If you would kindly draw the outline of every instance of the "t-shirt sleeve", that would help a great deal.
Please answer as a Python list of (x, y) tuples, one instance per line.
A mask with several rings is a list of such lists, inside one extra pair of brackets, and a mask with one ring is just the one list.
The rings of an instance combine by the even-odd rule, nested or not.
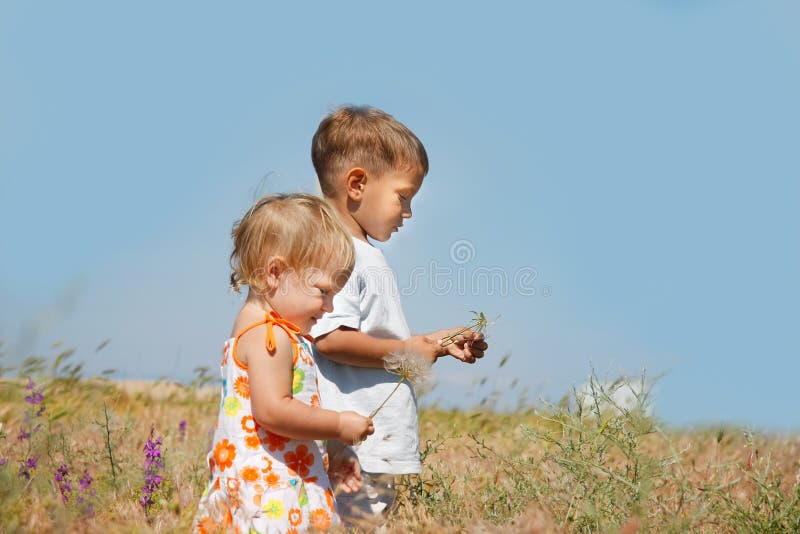
[(310, 334), (314, 338), (322, 336), (342, 327), (360, 330), (362, 318), (361, 304), (364, 290), (363, 280), (354, 272), (343, 289), (333, 297), (333, 311), (324, 315), (311, 329)]

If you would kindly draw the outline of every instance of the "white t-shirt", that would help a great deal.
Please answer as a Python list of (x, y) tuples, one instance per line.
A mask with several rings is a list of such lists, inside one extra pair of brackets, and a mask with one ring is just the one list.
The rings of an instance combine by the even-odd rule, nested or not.
[[(311, 336), (318, 337), (344, 326), (378, 338), (395, 339), (407, 339), (410, 334), (401, 306), (395, 274), (388, 265), (380, 250), (361, 240), (354, 238), (355, 254), (355, 266), (347, 285), (333, 298), (333, 312), (324, 315), (311, 330)], [(375, 432), (355, 449), (363, 470), (373, 473), (408, 474), (420, 472), (418, 423), (416, 398), (412, 387), (405, 381), (373, 419)], [(319, 370), (319, 390), (323, 407), (337, 411), (352, 410), (366, 416), (379, 406), (397, 385), (398, 377), (382, 369), (351, 366), (334, 362), (315, 350), (315, 355)]]

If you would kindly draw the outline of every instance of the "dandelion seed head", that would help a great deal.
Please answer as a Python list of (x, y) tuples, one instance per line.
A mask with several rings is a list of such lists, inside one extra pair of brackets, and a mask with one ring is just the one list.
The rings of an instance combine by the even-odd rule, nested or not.
[(431, 362), (421, 355), (411, 351), (390, 352), (384, 359), (384, 367), (387, 371), (400, 377), (417, 386), (422, 385), (430, 380), (431, 372)]

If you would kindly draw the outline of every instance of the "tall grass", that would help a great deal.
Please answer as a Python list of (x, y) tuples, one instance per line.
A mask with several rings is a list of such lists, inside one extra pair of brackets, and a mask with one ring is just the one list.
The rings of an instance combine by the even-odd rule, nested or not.
[[(675, 430), (666, 428), (650, 415), (648, 382), (642, 378), (630, 389), (637, 392), (634, 404), (620, 405), (616, 391), (632, 385), (625, 379), (609, 384), (591, 377), (588, 390), (574, 391), (560, 403), (517, 408), (516, 412), (421, 410), (422, 474), (401, 479), (398, 504), (387, 522), (388, 532), (800, 532), (800, 437), (761, 435), (733, 428)], [(218, 392), (210, 385), (214, 373), (200, 367), (192, 384), (150, 383), (138, 389), (103, 377), (85, 378), (71, 351), (55, 346), (52, 361), (33, 357), (16, 368), (0, 367), (0, 463), (0, 532), (52, 531), (93, 532), (188, 531), (208, 474), (205, 460), (216, 415)], [(154, 471), (145, 469), (145, 443), (151, 450), (159, 436), (159, 484), (153, 484)], [(147, 506), (141, 505), (144, 492), (148, 492)]]

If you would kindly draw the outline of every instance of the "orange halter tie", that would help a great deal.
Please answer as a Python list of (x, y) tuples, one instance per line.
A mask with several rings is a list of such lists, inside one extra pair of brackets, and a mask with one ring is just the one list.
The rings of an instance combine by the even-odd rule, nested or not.
[(266, 329), (266, 347), (269, 353), (275, 352), (276, 346), (273, 325), (276, 325), (283, 329), (291, 338), (295, 338), (301, 333), (301, 329), (295, 324), (280, 317), (274, 310), (270, 310), (265, 319)]
[[(237, 356), (238, 341), (241, 336), (253, 329), (263, 324), (266, 324), (266, 337), (265, 344), (267, 349), (270, 354), (274, 353), (276, 346), (273, 325), (276, 325), (283, 329), (289, 336), (293, 347), (293, 363), (296, 363), (298, 356), (297, 336), (302, 332), (299, 327), (293, 323), (280, 317), (275, 311), (271, 310), (265, 317), (265, 320), (252, 324), (240, 332), (235, 338), (233, 349), (233, 359), (241, 368), (246, 369), (245, 365), (239, 363)], [(307, 336), (302, 336), (312, 341), (314, 340)]]

